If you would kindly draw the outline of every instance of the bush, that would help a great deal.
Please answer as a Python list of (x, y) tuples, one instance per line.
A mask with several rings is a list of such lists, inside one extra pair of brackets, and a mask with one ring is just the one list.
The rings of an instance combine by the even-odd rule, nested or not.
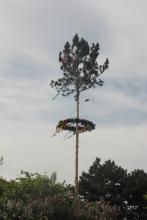
[(20, 177), (15, 180), (7, 181), (1, 178), (0, 181), (0, 220), (101, 220), (113, 220), (117, 215), (116, 210), (109, 205), (102, 202), (94, 202), (82, 201), (81, 199), (75, 200), (73, 194), (71, 186), (68, 186), (63, 183), (58, 183), (55, 172), (49, 177), (45, 175), (35, 174), (31, 174), (27, 172), (22, 172)]
[(59, 195), (50, 196), (46, 198), (42, 199), (38, 199), (30, 201), (27, 203), (25, 203), (21, 200), (15, 201), (13, 200), (5, 202), (1, 207), (0, 215), (0, 219), (3, 220), (10, 220), (8, 219), (15, 220), (66, 220), (112, 220), (116, 219), (117, 215), (117, 210), (116, 210), (107, 204), (105, 204), (102, 202), (87, 202), (85, 201), (83, 202), (79, 200), (78, 201), (65, 196), (66, 195), (57, 194)]

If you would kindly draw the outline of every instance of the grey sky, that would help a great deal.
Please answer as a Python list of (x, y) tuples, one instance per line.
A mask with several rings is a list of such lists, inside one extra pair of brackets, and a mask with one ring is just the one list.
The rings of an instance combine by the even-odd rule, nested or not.
[[(80, 148), (80, 171), (87, 170), (94, 160), (97, 155), (104, 160), (109, 158), (114, 160), (120, 165), (129, 170), (137, 168), (147, 170), (146, 156), (147, 152), (146, 144), (147, 114), (147, 101), (146, 97), (147, 91), (147, 66), (146, 62), (147, 52), (147, 40), (146, 18), (147, 2), (144, 0), (106, 0), (101, 1), (93, 0), (64, 0), (60, 1), (54, 0), (0, 0), (0, 102), (0, 129), (1, 133), (0, 148), (0, 155), (4, 156), (5, 163), (0, 169), (2, 176), (12, 178), (20, 174), (20, 170), (25, 170), (33, 172), (37, 171), (41, 173), (46, 172), (50, 175), (53, 171), (57, 171), (59, 180), (65, 180), (72, 183), (74, 178), (74, 137), (68, 140), (64, 140), (64, 134), (58, 135), (52, 138), (56, 125), (61, 118), (74, 117), (74, 111), (75, 105), (72, 96), (67, 98), (59, 97), (54, 101), (51, 99), (57, 94), (49, 85), (50, 80), (60, 77), (61, 72), (59, 68), (58, 59), (58, 52), (63, 49), (66, 40), (71, 41), (76, 32), (90, 43), (99, 41), (100, 45), (100, 53), (99, 62), (103, 63), (107, 56), (110, 61), (110, 68), (106, 71), (102, 77), (104, 81), (104, 86), (84, 93), (81, 97), (81, 116), (93, 121), (97, 124), (97, 129), (93, 132), (81, 135)], [(91, 101), (88, 103), (84, 103), (84, 99), (88, 97)]]

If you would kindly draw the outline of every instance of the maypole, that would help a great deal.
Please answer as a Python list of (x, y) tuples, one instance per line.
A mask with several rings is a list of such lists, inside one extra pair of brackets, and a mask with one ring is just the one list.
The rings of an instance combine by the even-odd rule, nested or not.
[[(79, 158), (78, 160), (79, 152), (79, 130), (78, 132), (79, 123), (77, 123), (76, 126), (76, 144), (75, 159), (75, 195), (77, 198), (78, 194), (78, 168), (79, 166), (78, 167)], [(80, 95), (79, 90), (79, 75), (77, 72), (76, 87), (76, 116), (78, 122), (79, 120), (79, 99)]]
[(63, 77), (58, 79), (57, 81), (51, 81), (51, 87), (57, 89), (57, 94), (54, 99), (60, 94), (63, 96), (67, 96), (71, 94), (75, 94), (74, 96), (76, 103), (76, 118), (68, 118), (60, 121), (56, 127), (56, 132), (54, 136), (61, 131), (68, 131), (68, 135), (76, 135), (75, 158), (75, 198), (79, 197), (78, 196), (78, 170), (79, 164), (78, 166), (79, 158), (78, 160), (79, 154), (79, 134), (84, 132), (91, 131), (95, 128), (95, 124), (92, 122), (85, 119), (80, 119), (80, 113), (79, 109), (80, 105), (80, 93), (91, 88), (95, 88), (96, 85), (101, 86), (103, 85), (103, 81), (99, 77), (108, 67), (109, 62), (107, 58), (103, 65), (99, 65), (97, 62), (97, 58), (99, 55), (99, 43), (94, 44), (94, 42), (91, 47), (87, 44), (89, 43), (82, 38), (80, 40), (77, 34), (73, 38), (72, 46), (67, 42), (64, 47), (63, 51), (59, 53), (59, 57), (60, 67), (63, 72)]

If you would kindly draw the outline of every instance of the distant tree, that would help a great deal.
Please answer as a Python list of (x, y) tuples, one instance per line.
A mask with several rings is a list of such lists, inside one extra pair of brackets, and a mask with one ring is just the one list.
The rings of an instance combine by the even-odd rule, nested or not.
[(121, 167), (116, 165), (114, 161), (108, 160), (101, 164), (100, 162), (100, 158), (96, 158), (95, 162), (93, 164), (90, 168), (88, 172), (83, 172), (80, 178), (79, 185), (81, 195), (86, 199), (94, 201), (98, 201), (102, 199), (109, 202), (110, 204), (120, 206), (122, 213), (121, 219), (127, 216), (127, 219), (132, 219), (135, 217), (140, 220), (147, 219), (147, 202), (146, 198), (147, 188), (147, 174), (142, 170), (135, 170), (129, 173)]
[(79, 182), (80, 192), (86, 199), (94, 201), (97, 200), (103, 199), (107, 201), (111, 202), (111, 204), (116, 204), (120, 205), (122, 202), (123, 198), (120, 196), (124, 188), (127, 177), (127, 171), (122, 168), (121, 167), (116, 165), (114, 161), (108, 160), (103, 164), (100, 163), (100, 158), (96, 158), (95, 162), (93, 164), (90, 168), (88, 173), (84, 172), (82, 174)]
[(128, 203), (129, 206), (130, 204), (133, 208), (132, 207), (133, 212), (137, 212), (140, 219), (142, 218), (142, 216), (146, 215), (146, 220), (147, 218), (147, 200), (145, 199), (145, 195), (147, 191), (147, 173), (146, 173), (142, 170), (138, 170), (140, 169), (136, 170), (135, 170), (128, 174), (128, 175), (125, 187), (123, 191), (123, 195)]

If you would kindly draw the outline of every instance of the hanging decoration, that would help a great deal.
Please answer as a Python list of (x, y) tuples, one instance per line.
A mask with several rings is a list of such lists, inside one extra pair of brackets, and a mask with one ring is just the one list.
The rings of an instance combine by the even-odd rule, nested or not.
[(94, 130), (95, 128), (95, 124), (92, 122), (88, 120), (84, 119), (70, 118), (71, 119), (67, 119), (59, 121), (58, 125), (56, 127), (56, 131), (57, 133), (63, 131), (68, 131), (73, 133), (74, 135), (76, 132), (76, 128), (79, 134), (80, 133), (81, 133)]

